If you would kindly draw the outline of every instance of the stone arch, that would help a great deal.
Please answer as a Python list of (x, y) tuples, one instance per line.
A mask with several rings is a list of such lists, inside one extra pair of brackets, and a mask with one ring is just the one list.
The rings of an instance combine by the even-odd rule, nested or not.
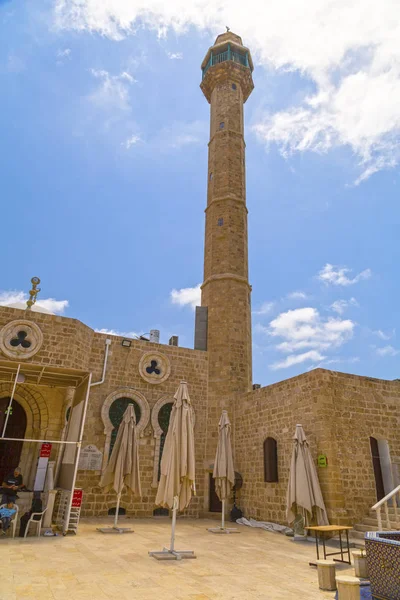
[(102, 470), (104, 470), (108, 462), (109, 450), (110, 452), (111, 435), (114, 428), (109, 416), (109, 411), (111, 406), (114, 401), (120, 398), (129, 398), (135, 401), (139, 405), (141, 412), (141, 417), (137, 426), (137, 430), (141, 438), (149, 422), (150, 418), (150, 407), (144, 395), (137, 391), (130, 388), (121, 388), (116, 391), (108, 395), (103, 404), (101, 411), (101, 416), (104, 426), (104, 433), (106, 437), (104, 449)]
[[(25, 439), (43, 439), (46, 433), (49, 423), (49, 414), (47, 405), (43, 397), (39, 391), (32, 390), (22, 384), (18, 384), (15, 389), (14, 398), (23, 408), (26, 414), (27, 420), (27, 425), (25, 435)], [(33, 482), (35, 464), (34, 459), (36, 457), (37, 447), (37, 443), (25, 441), (23, 445), (20, 462), (21, 469), (24, 477), (24, 482), (30, 487)], [(10, 384), (6, 382), (0, 382), (0, 396), (9, 396), (12, 390)]]
[[(165, 395), (160, 398), (152, 408), (151, 417), (151, 424), (153, 429), (155, 441), (154, 457), (153, 468), (153, 476), (152, 487), (155, 488), (158, 486), (158, 471), (160, 450), (161, 438), (163, 432), (159, 424), (159, 420), (158, 419), (161, 408), (165, 405), (169, 403), (173, 404), (174, 400), (173, 395)], [(193, 419), (195, 425), (195, 413), (193, 408)]]

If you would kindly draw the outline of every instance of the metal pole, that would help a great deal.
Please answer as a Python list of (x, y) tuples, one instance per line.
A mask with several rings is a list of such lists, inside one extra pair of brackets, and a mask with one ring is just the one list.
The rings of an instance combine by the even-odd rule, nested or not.
[(11, 410), (14, 395), (16, 387), (18, 377), (20, 370), (21, 365), (19, 363), (18, 366), (16, 374), (12, 391), (9, 403), (7, 410), (7, 413), (5, 421), (1, 438), (4, 438), (5, 433), (7, 425)]
[(225, 527), (225, 500), (222, 500), (222, 522), (221, 526), (223, 530)]
[(172, 524), (171, 537), (170, 548), (170, 552), (174, 552), (175, 533), (176, 521), (176, 517), (178, 506), (178, 496), (174, 497), (173, 509)]
[(91, 372), (88, 377), (88, 382), (85, 401), (84, 404), (80, 430), (79, 435), (79, 440), (77, 443), (77, 453), (76, 453), (74, 469), (70, 499), (67, 507), (66, 516), (64, 521), (63, 534), (67, 534), (69, 522), (72, 506), (73, 494), (75, 486), (80, 455), (85, 422), (88, 404), (90, 388), (91, 378)]
[(121, 491), (117, 496), (117, 502), (115, 515), (114, 522), (114, 527), (117, 528), (118, 519), (119, 511), (121, 496)]

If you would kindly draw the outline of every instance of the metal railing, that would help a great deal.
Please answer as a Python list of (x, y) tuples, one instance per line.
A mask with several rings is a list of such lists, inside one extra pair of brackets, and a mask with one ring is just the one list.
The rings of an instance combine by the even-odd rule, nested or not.
[[(398, 504), (400, 500), (400, 484), (371, 508), (376, 512), (379, 530), (382, 530), (382, 516), (381, 511), (383, 506), (385, 511), (386, 525), (387, 529), (400, 529), (400, 525), (398, 511)], [(392, 516), (394, 516), (394, 523), (393, 525), (390, 519), (389, 506), (389, 502), (391, 502), (391, 506), (394, 510), (393, 511)]]
[(216, 54), (211, 53), (210, 58), (203, 70), (203, 79), (207, 72), (210, 67), (226, 61), (232, 61), (240, 64), (246, 67), (249, 67), (248, 54), (247, 52), (244, 54), (234, 51), (229, 48), (226, 51)]

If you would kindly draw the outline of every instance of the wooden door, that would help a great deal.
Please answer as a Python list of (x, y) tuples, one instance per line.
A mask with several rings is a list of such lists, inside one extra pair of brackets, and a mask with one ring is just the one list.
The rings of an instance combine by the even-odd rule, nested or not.
[(383, 479), (380, 460), (378, 442), (374, 437), (370, 437), (370, 444), (373, 467), (374, 473), (377, 498), (378, 501), (385, 497)]
[[(8, 441), (0, 441), (0, 485), (8, 474), (13, 471), (15, 467), (19, 466), (23, 443), (23, 441), (10, 442)], [(12, 410), (7, 423), (5, 437), (18, 438), (24, 438), (26, 429), (27, 421), (25, 411), (21, 405), (14, 399), (12, 405)], [(4, 423), (9, 402), (9, 398), (0, 398), (0, 431), (3, 432)]]
[(209, 511), (212, 512), (217, 512), (221, 513), (222, 511), (222, 504), (216, 493), (215, 488), (215, 481), (212, 475), (210, 472), (209, 477)]

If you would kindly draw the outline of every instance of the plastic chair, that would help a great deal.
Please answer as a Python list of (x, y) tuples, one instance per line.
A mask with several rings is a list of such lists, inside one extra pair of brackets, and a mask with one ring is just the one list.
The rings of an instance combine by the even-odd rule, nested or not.
[[(14, 504), (13, 503), (13, 507), (16, 511), (16, 512), (11, 519), (10, 530), (12, 527), (12, 536), (14, 539), (15, 535), (18, 517), (18, 513), (19, 509), (18, 505)], [(2, 504), (0, 507), (1, 508), (6, 508), (7, 506), (7, 504)]]
[[(33, 513), (27, 523), (24, 535), (24, 538), (26, 538), (29, 528), (29, 527), (31, 523), (36, 524), (37, 528), (37, 532), (36, 533), (37, 537), (40, 537), (41, 526), (43, 517), (47, 509), (47, 508), (41, 512), (37, 512)], [(40, 519), (37, 520), (33, 518), (36, 516), (40, 516)]]

